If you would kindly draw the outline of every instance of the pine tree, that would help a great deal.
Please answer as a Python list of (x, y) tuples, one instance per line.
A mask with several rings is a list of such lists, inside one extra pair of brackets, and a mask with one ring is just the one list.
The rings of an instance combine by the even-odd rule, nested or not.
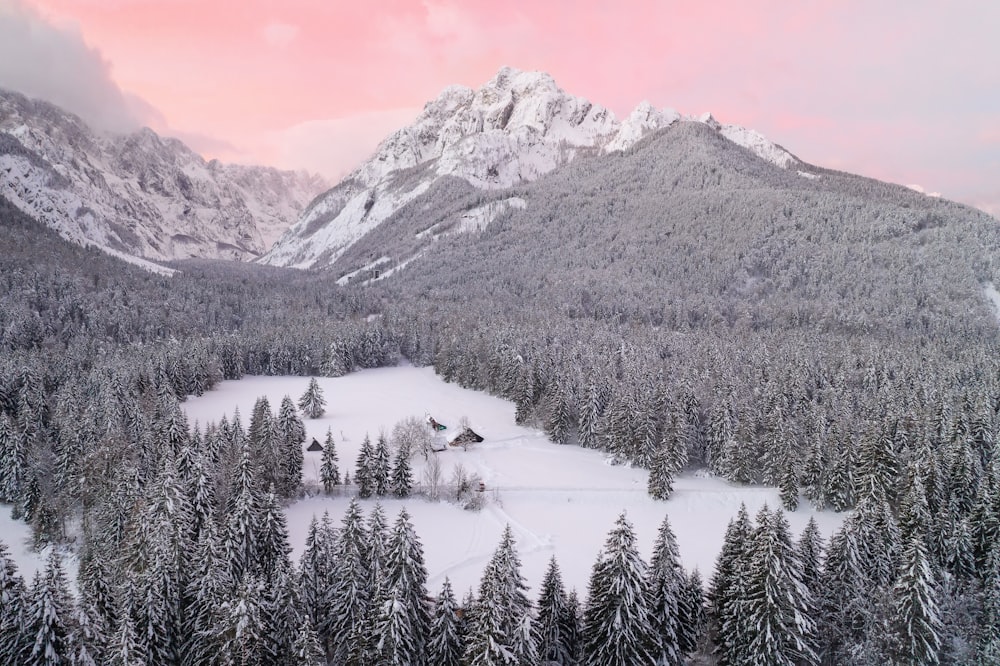
[(434, 608), (428, 639), (427, 654), (427, 663), (436, 666), (460, 666), (464, 645), (463, 637), (461, 631), (461, 622), (458, 616), (458, 608), (449, 579), (445, 578), (441, 591), (437, 598)]
[(316, 378), (311, 378), (307, 389), (298, 402), (298, 406), (309, 419), (319, 419), (325, 412), (326, 401)]
[(902, 569), (892, 591), (893, 607), (893, 619), (890, 626), (890, 651), (894, 663), (932, 665), (940, 663), (939, 656), (941, 645), (941, 622), (936, 581), (922, 539), (915, 537), (908, 543), (904, 553)]
[(752, 548), (750, 569), (747, 573), (746, 595), (739, 607), (749, 631), (749, 642), (744, 649), (737, 649), (737, 653), (746, 655), (746, 664), (765, 666), (776, 664), (791, 666), (799, 664), (817, 664), (818, 660), (813, 645), (815, 638), (815, 623), (810, 615), (812, 600), (801, 579), (801, 569), (788, 530), (788, 526), (781, 512), (770, 513), (765, 505), (758, 515), (758, 526)]
[(358, 498), (368, 498), (372, 496), (375, 482), (374, 475), (374, 449), (367, 434), (366, 434), (361, 446), (357, 460), (354, 480), (358, 488)]
[(111, 662), (112, 666), (145, 666), (147, 662), (147, 656), (137, 635), (133, 618), (134, 604), (129, 593), (125, 591), (123, 595), (124, 599), (121, 607), (117, 613), (119, 620), (118, 628), (113, 638), (110, 648)]
[(681, 663), (681, 656), (679, 647), (680, 619), (680, 606), (687, 600), (683, 598), (686, 577), (679, 561), (679, 554), (676, 538), (670, 526), (668, 517), (665, 516), (658, 533), (648, 571), (647, 584), (650, 593), (649, 602), (651, 621), (657, 641), (656, 646), (656, 663), (665, 666), (670, 666)]
[(740, 644), (742, 637), (738, 636), (739, 622), (739, 610), (737, 605), (744, 582), (745, 573), (749, 565), (749, 552), (753, 529), (745, 505), (741, 505), (737, 518), (729, 523), (725, 534), (722, 548), (717, 558), (708, 596), (710, 607), (709, 617), (712, 638), (719, 647), (722, 664), (738, 664), (739, 660), (733, 652), (730, 646)]
[(330, 641), (327, 652), (332, 655), (335, 663), (344, 663), (355, 648), (357, 640), (361, 637), (363, 623), (369, 611), (373, 584), (367, 550), (368, 535), (364, 525), (361, 508), (356, 499), (352, 499), (344, 516), (336, 544), (332, 570), (330, 574), (331, 581), (325, 602), (329, 614), (319, 620), (323, 623), (318, 634), (328, 636)]
[(674, 470), (670, 454), (666, 447), (662, 446), (656, 451), (653, 457), (647, 483), (648, 494), (654, 499), (661, 500), (667, 500), (672, 495)]
[(404, 498), (409, 496), (412, 488), (413, 480), (413, 475), (409, 457), (404, 449), (400, 446), (395, 453), (391, 474), (390, 487), (393, 495), (400, 498)]
[(511, 529), (507, 526), (501, 538), (501, 542), (487, 566), (481, 579), (479, 596), (469, 622), (463, 662), (471, 666), (481, 666), (507, 664), (514, 666), (519, 666), (516, 644), (525, 622), (530, 622), (530, 603), (525, 594), (525, 586), (520, 571), (520, 560), (517, 554)]
[(325, 666), (326, 659), (316, 633), (309, 619), (305, 618), (299, 628), (294, 645), (292, 666)]
[(382, 497), (389, 494), (390, 482), (390, 457), (387, 440), (384, 433), (380, 433), (375, 449), (371, 467), (372, 477), (372, 490), (375, 495)]
[(543, 666), (567, 666), (574, 663), (568, 636), (565, 631), (569, 610), (559, 568), (556, 559), (552, 557), (542, 581), (541, 590), (537, 608), (537, 616), (534, 628), (537, 651)]
[(421, 545), (407, 513), (403, 508), (395, 522), (386, 552), (385, 575), (385, 587), (390, 595), (380, 618), (380, 626), (407, 633), (409, 637), (399, 636), (391, 651), (394, 660), (399, 663), (408, 663), (417, 666), (424, 663), (427, 637), (430, 631), (430, 619), (425, 599), (427, 595), (426, 585), (427, 575)]
[(696, 650), (704, 630), (706, 617), (705, 608), (705, 595), (703, 582), (699, 572), (696, 567), (687, 578), (682, 592), (684, 600), (679, 604), (678, 631), (678, 644), (681, 654), (690, 654)]
[(280, 497), (291, 497), (301, 484), (302, 470), (304, 459), (303, 446), (306, 437), (304, 425), (290, 397), (286, 395), (283, 399), (277, 417), (278, 448), (275, 481), (275, 489)]
[(801, 574), (802, 582), (812, 598), (814, 607), (819, 603), (819, 596), (821, 592), (821, 562), (824, 547), (823, 540), (814, 517), (811, 517), (802, 533), (797, 546), (797, 556), (801, 566)]
[(263, 595), (263, 582), (249, 574), (239, 586), (234, 597), (224, 603), (221, 609), (222, 618), (218, 631), (222, 646), (221, 651), (222, 663), (226, 666), (249, 666), (261, 663), (263, 659), (263, 646), (265, 641), (263, 619), (264, 610)]
[(325, 493), (330, 494), (334, 491), (335, 487), (341, 482), (335, 443), (332, 435), (332, 431), (328, 428), (324, 444), (320, 473), (320, 477)]
[(6, 545), (0, 539), (0, 663), (17, 664), (19, 657), (32, 647), (34, 636), (28, 637), (24, 620), (28, 602), (23, 578), (18, 574), (16, 565), (10, 556)]
[(864, 619), (869, 613), (869, 600), (873, 592), (860, 563), (861, 558), (854, 529), (846, 522), (831, 538), (823, 565), (820, 583), (819, 611), (816, 634), (820, 637), (820, 655), (823, 663), (845, 663), (852, 647), (860, 638), (860, 629), (864, 624)]
[(33, 636), (34, 641), (25, 663), (31, 666), (55, 666), (70, 662), (72, 647), (69, 642), (69, 635), (73, 628), (71, 620), (72, 603), (60, 556), (53, 551), (48, 557), (44, 574), (36, 573), (31, 589), (25, 616), (25, 622), (28, 635)]
[(584, 612), (583, 627), (584, 663), (588, 666), (627, 666), (635, 664), (654, 664), (657, 642), (648, 603), (649, 591), (646, 582), (646, 566), (635, 546), (636, 537), (632, 527), (623, 513), (615, 523), (595, 564), (590, 579), (588, 601)]
[(799, 501), (799, 493), (798, 482), (794, 460), (789, 456), (784, 463), (779, 483), (781, 504), (786, 511), (793, 512), (797, 509)]
[(544, 425), (545, 432), (551, 441), (557, 444), (565, 444), (569, 441), (572, 417), (569, 394), (558, 379), (550, 391), (547, 401), (547, 412)]

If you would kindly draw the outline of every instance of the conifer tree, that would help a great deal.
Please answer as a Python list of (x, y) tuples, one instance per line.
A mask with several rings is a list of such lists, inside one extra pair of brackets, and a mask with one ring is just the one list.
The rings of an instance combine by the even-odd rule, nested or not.
[(293, 659), (290, 666), (322, 666), (326, 665), (326, 659), (316, 633), (308, 618), (304, 618), (297, 632), (293, 650)]
[(434, 606), (428, 638), (427, 653), (427, 663), (437, 666), (460, 666), (463, 649), (463, 639), (461, 631), (461, 622), (458, 616), (458, 608), (450, 582), (446, 577)]
[(709, 613), (710, 628), (713, 639), (718, 646), (722, 662), (728, 664), (738, 663), (738, 659), (733, 659), (732, 645), (739, 645), (742, 638), (738, 636), (739, 622), (739, 612), (738, 603), (746, 571), (749, 565), (749, 550), (753, 529), (745, 505), (741, 505), (737, 518), (729, 523), (725, 535), (722, 548), (717, 558), (708, 596), (710, 606)]
[(814, 517), (811, 517), (802, 533), (797, 545), (797, 556), (801, 566), (801, 574), (802, 582), (812, 598), (814, 611), (816, 606), (819, 602), (821, 574), (821, 563), (824, 547), (823, 540)]
[(398, 448), (395, 454), (392, 467), (390, 482), (390, 487), (393, 495), (400, 498), (404, 498), (409, 496), (412, 488), (413, 480), (413, 475), (409, 457), (404, 448)]
[[(426, 584), (427, 576), (421, 545), (406, 510), (402, 509), (394, 525), (386, 553), (385, 572), (385, 586), (390, 596), (380, 618), (380, 624), (409, 634), (409, 638), (404, 640), (402, 636), (392, 650), (395, 659), (401, 663), (409, 663), (416, 666), (425, 662), (427, 637), (430, 631), (430, 617), (425, 600), (427, 596)], [(398, 612), (403, 615), (395, 617)]]
[(319, 632), (321, 636), (328, 636), (330, 641), (327, 651), (336, 663), (346, 662), (362, 636), (363, 623), (369, 612), (372, 590), (371, 568), (368, 559), (368, 538), (360, 505), (356, 499), (352, 499), (344, 516), (337, 540), (333, 565), (330, 575), (331, 581), (325, 603), (329, 614), (320, 620), (324, 625)]
[(684, 601), (679, 604), (678, 633), (678, 644), (681, 654), (689, 654), (695, 651), (703, 634), (706, 618), (704, 585), (699, 571), (696, 567), (686, 579), (683, 594)]
[(556, 558), (552, 557), (542, 581), (540, 595), (537, 607), (537, 616), (534, 628), (538, 655), (543, 666), (567, 666), (574, 663), (570, 642), (570, 636), (566, 635), (566, 625), (570, 611)]
[(665, 516), (658, 532), (649, 566), (647, 585), (650, 593), (649, 604), (651, 614), (650, 618), (656, 638), (656, 663), (665, 666), (670, 666), (681, 663), (679, 643), (681, 605), (687, 601), (683, 597), (686, 577), (679, 561), (679, 554), (676, 538), (670, 526), (668, 517)]
[(647, 483), (647, 491), (652, 498), (659, 500), (667, 500), (673, 492), (673, 478), (674, 474), (673, 465), (669, 452), (665, 446), (661, 446), (653, 456)]
[(390, 457), (387, 439), (384, 433), (380, 433), (375, 449), (371, 467), (372, 477), (372, 492), (377, 496), (382, 497), (389, 494), (390, 484)]
[(316, 378), (312, 377), (306, 391), (299, 399), (298, 406), (308, 419), (319, 419), (325, 412), (326, 401)]
[(40, 572), (36, 573), (30, 593), (25, 615), (27, 634), (33, 638), (33, 644), (24, 661), (32, 666), (56, 666), (69, 662), (73, 650), (68, 638), (73, 629), (71, 617), (72, 611), (72, 601), (69, 591), (60, 556), (53, 551), (48, 557), (44, 574)]
[(901, 573), (892, 590), (893, 616), (890, 627), (890, 652), (894, 663), (934, 665), (940, 663), (941, 633), (941, 621), (936, 581), (922, 539), (913, 537), (904, 551)]
[(552, 442), (559, 444), (566, 444), (569, 440), (572, 416), (569, 396), (561, 381), (556, 380), (554, 387), (550, 389), (547, 401), (547, 412), (544, 425), (545, 432)]
[[(14, 664), (32, 646), (27, 635), (25, 621), (26, 607), (28, 602), (23, 578), (18, 574), (16, 564), (10, 556), (6, 545), (0, 539), (0, 663)], [(34, 640), (35, 636), (30, 636), (30, 640)]]
[(737, 654), (746, 654), (746, 664), (773, 665), (817, 664), (818, 660), (813, 647), (815, 639), (815, 624), (810, 614), (812, 601), (801, 579), (801, 567), (795, 552), (784, 516), (779, 512), (770, 513), (765, 505), (757, 516), (758, 526), (752, 548), (750, 569), (747, 573), (746, 596), (740, 605), (743, 621), (749, 630), (744, 638), (750, 640), (744, 649), (736, 649)]
[(615, 523), (595, 564), (590, 578), (588, 599), (583, 618), (583, 640), (584, 662), (587, 666), (628, 666), (634, 664), (654, 664), (658, 645), (651, 619), (651, 610), (648, 604), (649, 592), (646, 580), (646, 565), (639, 555), (635, 545), (636, 537), (632, 527), (623, 513)]
[(787, 511), (792, 512), (798, 508), (799, 498), (799, 491), (798, 482), (794, 460), (790, 455), (783, 464), (781, 476), (779, 481), (780, 497), (783, 508)]
[(525, 594), (525, 585), (520, 570), (520, 560), (517, 554), (511, 529), (507, 526), (501, 538), (501, 542), (487, 566), (480, 583), (480, 592), (468, 626), (463, 662), (473, 666), (483, 666), (495, 664), (508, 664), (515, 666), (519, 664), (516, 647), (525, 622), (530, 622), (530, 603)]
[(278, 450), (275, 483), (275, 491), (282, 497), (291, 497), (301, 484), (302, 470), (304, 460), (303, 445), (305, 441), (305, 430), (304, 425), (290, 397), (286, 395), (283, 399), (277, 416)]
[(357, 460), (354, 480), (358, 488), (358, 498), (367, 498), (371, 497), (374, 491), (375, 484), (374, 471), (374, 449), (368, 435), (366, 434), (361, 446)]
[(328, 429), (324, 443), (320, 473), (320, 477), (325, 493), (331, 494), (341, 481), (335, 444), (332, 434), (332, 430)]

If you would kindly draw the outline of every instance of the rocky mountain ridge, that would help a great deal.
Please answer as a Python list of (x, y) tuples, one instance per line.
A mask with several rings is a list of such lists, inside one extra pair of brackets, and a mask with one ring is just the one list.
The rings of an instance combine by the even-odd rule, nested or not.
[(261, 260), (268, 264), (306, 268), (330, 265), (354, 243), (443, 178), (458, 178), (481, 190), (498, 190), (530, 182), (583, 156), (597, 156), (626, 150), (648, 134), (685, 121), (705, 123), (729, 140), (745, 147), (770, 162), (786, 169), (800, 161), (756, 132), (736, 126), (720, 124), (707, 114), (698, 118), (686, 117), (671, 109), (658, 110), (644, 101), (622, 122), (608, 109), (562, 91), (549, 74), (503, 68), (488, 82), (476, 90), (462, 86), (451, 86), (426, 105), (414, 123), (393, 133), (381, 143), (373, 156), (335, 187), (317, 199)]
[(158, 261), (195, 257), (251, 260), (265, 252), (314, 197), (328, 186), (321, 178), (301, 172), (282, 171), (267, 167), (229, 165), (205, 160), (177, 139), (165, 138), (146, 128), (127, 135), (102, 135), (92, 130), (79, 118), (48, 103), (28, 98), (15, 92), (0, 90), (0, 194), (26, 213), (60, 233), (63, 237), (81, 244), (93, 244), (116, 253)]

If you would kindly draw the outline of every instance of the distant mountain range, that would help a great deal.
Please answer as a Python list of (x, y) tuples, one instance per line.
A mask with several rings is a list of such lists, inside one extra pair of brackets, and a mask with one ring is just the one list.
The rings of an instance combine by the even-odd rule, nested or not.
[[(680, 122), (699, 122), (781, 168), (794, 168), (800, 160), (754, 131), (733, 125), (721, 125), (707, 114), (697, 118), (685, 118), (672, 109), (657, 110), (644, 101), (622, 122), (608, 109), (562, 91), (548, 74), (503, 68), (487, 83), (477, 90), (461, 86), (449, 87), (427, 105), (412, 125), (398, 130), (381, 143), (374, 155), (336, 186), (312, 203), (295, 225), (286, 232), (262, 261), (269, 264), (300, 267), (319, 267), (333, 264), (352, 244), (444, 179), (455, 178), (486, 192), (502, 190), (537, 179), (581, 157), (611, 156), (629, 148), (645, 136)], [(459, 229), (482, 228), (492, 217), (519, 202), (506, 200), (472, 215)]]
[(14, 92), (0, 90), (0, 194), (26, 213), (59, 232), (63, 237), (81, 244), (93, 244), (114, 253), (159, 260), (197, 257), (251, 260), (265, 252), (316, 195), (328, 187), (321, 177), (257, 166), (224, 165), (214, 160), (207, 162), (178, 140), (161, 137), (147, 128), (128, 135), (105, 135), (95, 132), (76, 116), (45, 102), (33, 100)]

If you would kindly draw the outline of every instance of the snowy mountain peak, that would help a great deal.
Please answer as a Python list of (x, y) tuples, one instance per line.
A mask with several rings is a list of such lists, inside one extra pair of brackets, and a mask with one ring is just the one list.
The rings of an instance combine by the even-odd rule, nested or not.
[(52, 105), (0, 89), (0, 194), (27, 214), (59, 232), (63, 237), (81, 244), (93, 244), (109, 252), (161, 260), (194, 257), (245, 259), (257, 257), (292, 223), (312, 197), (327, 186), (319, 177), (267, 168), (208, 163), (177, 139), (164, 138), (147, 128), (126, 135), (110, 136), (96, 133), (75, 116)]
[[(539, 178), (582, 155), (626, 150), (652, 131), (663, 129), (683, 118), (673, 109), (657, 109), (647, 101), (642, 103), (621, 123), (610, 110), (563, 91), (549, 74), (503, 67), (481, 87), (449, 86), (427, 104), (412, 124), (393, 133), (378, 146), (374, 155), (337, 186), (316, 200), (261, 261), (269, 264), (305, 267), (332, 263), (356, 240), (372, 230), (403, 206), (425, 192), (441, 177), (455, 177), (483, 190), (503, 189)], [(781, 151), (759, 135), (733, 126), (721, 126), (709, 113), (698, 119), (733, 141), (782, 167)]]

